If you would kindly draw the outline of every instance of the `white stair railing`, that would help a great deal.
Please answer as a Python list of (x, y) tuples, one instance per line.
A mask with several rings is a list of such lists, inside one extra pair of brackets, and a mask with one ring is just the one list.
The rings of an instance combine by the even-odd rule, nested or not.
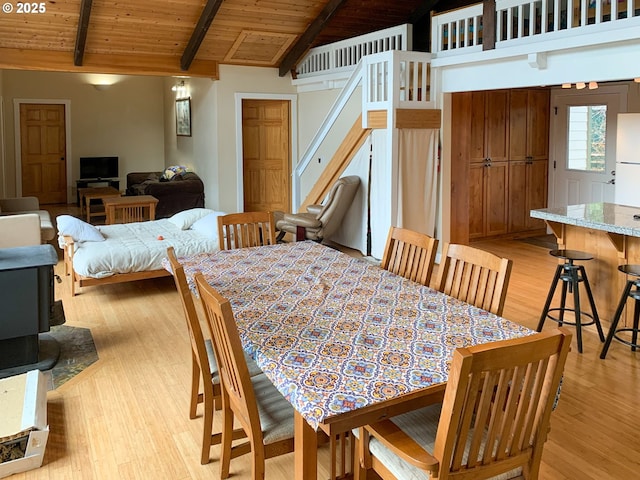
[(334, 73), (353, 68), (364, 56), (381, 52), (395, 50), (410, 50), (412, 46), (412, 24), (405, 24), (360, 36), (311, 49), (296, 67), (296, 78), (303, 78)]
[(294, 211), (298, 209), (301, 203), (300, 179), (314, 157), (320, 146), (356, 88), (360, 83), (362, 79), (362, 70), (361, 65), (359, 62), (351, 74), (346, 84), (339, 94), (324, 120), (295, 168), (292, 180), (292, 199)]

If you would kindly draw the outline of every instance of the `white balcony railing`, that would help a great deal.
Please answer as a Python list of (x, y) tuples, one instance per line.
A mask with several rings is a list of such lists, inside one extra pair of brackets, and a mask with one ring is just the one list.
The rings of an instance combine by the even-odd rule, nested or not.
[(311, 49), (296, 67), (296, 78), (303, 78), (348, 70), (352, 70), (363, 56), (391, 50), (410, 50), (412, 46), (412, 27), (409, 23), (338, 42), (324, 46)]
[[(555, 40), (584, 35), (586, 46), (590, 40), (587, 35), (595, 32), (640, 25), (640, 0), (496, 0), (495, 35), (495, 49), (550, 40)], [(435, 16), (432, 21), (432, 52), (436, 58), (482, 51), (484, 15), (481, 3), (469, 7), (463, 8)], [(601, 38), (592, 37), (592, 41), (599, 43)], [(558, 43), (560, 49), (563, 44)]]
[(482, 4), (476, 4), (469, 7), (459, 9), (449, 12), (434, 16), (432, 20), (432, 52), (440, 56), (452, 54), (470, 53), (482, 50), (482, 32), (483, 10)]

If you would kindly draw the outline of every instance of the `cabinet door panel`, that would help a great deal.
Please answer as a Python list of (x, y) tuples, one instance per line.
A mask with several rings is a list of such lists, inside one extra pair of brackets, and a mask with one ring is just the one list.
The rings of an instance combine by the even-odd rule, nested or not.
[(509, 129), (509, 160), (514, 161), (518, 161), (525, 160), (528, 154), (527, 147), (528, 130), (527, 125), (528, 110), (527, 105), (528, 92), (525, 90), (512, 90), (510, 94)]
[(531, 218), (529, 214), (530, 210), (534, 209), (547, 208), (547, 202), (548, 168), (548, 160), (538, 160), (534, 161), (528, 165), (527, 178), (527, 225), (529, 229), (537, 229), (545, 227), (545, 222), (539, 219)]
[(531, 156), (534, 160), (544, 160), (548, 159), (549, 143), (549, 118), (550, 114), (549, 97), (549, 90), (530, 90), (528, 93), (528, 111), (527, 128), (528, 132), (527, 143), (527, 155)]
[(471, 97), (471, 121), (469, 154), (471, 163), (484, 163), (487, 156), (485, 145), (485, 104), (486, 92), (472, 92)]
[(469, 170), (469, 238), (478, 238), (485, 235), (484, 220), (484, 170), (488, 167), (484, 167), (484, 164), (471, 164)]
[(529, 214), (527, 208), (527, 165), (525, 161), (511, 161), (509, 164), (509, 232), (517, 232), (526, 230), (528, 227), (528, 220)]
[(485, 195), (486, 209), (486, 235), (495, 235), (507, 233), (508, 207), (508, 162), (493, 162), (490, 167), (485, 168), (485, 179), (486, 191)]
[(485, 135), (485, 148), (487, 156), (493, 161), (504, 161), (508, 159), (508, 146), (509, 140), (508, 136), (509, 100), (509, 90), (486, 91), (486, 112)]

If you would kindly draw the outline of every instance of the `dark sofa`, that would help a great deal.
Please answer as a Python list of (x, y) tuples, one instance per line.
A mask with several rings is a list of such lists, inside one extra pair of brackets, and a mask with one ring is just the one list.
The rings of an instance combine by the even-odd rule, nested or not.
[(134, 172), (127, 174), (127, 184), (126, 195), (151, 195), (158, 199), (158, 203), (156, 207), (156, 218), (164, 218), (169, 217), (178, 212), (193, 208), (204, 208), (204, 185), (198, 175), (192, 172), (186, 172), (174, 175), (169, 181), (162, 178), (163, 172)]

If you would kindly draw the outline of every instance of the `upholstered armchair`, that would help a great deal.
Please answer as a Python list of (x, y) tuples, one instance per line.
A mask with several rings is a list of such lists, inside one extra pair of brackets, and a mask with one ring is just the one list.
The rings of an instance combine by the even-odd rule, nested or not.
[(28, 196), (30, 197), (0, 198), (0, 216), (7, 216), (28, 214), (33, 213), (38, 215), (40, 223), (41, 242), (45, 243), (51, 240), (55, 237), (56, 232), (51, 219), (50, 215), (47, 210), (40, 209), (38, 197)]
[(341, 224), (344, 216), (352, 203), (360, 184), (360, 178), (356, 176), (346, 176), (338, 179), (332, 187), (323, 205), (307, 205), (307, 212), (293, 214), (281, 212), (274, 212), (278, 241), (282, 239), (286, 233), (295, 234), (297, 241), (307, 239), (319, 242), (330, 237), (338, 228)]

